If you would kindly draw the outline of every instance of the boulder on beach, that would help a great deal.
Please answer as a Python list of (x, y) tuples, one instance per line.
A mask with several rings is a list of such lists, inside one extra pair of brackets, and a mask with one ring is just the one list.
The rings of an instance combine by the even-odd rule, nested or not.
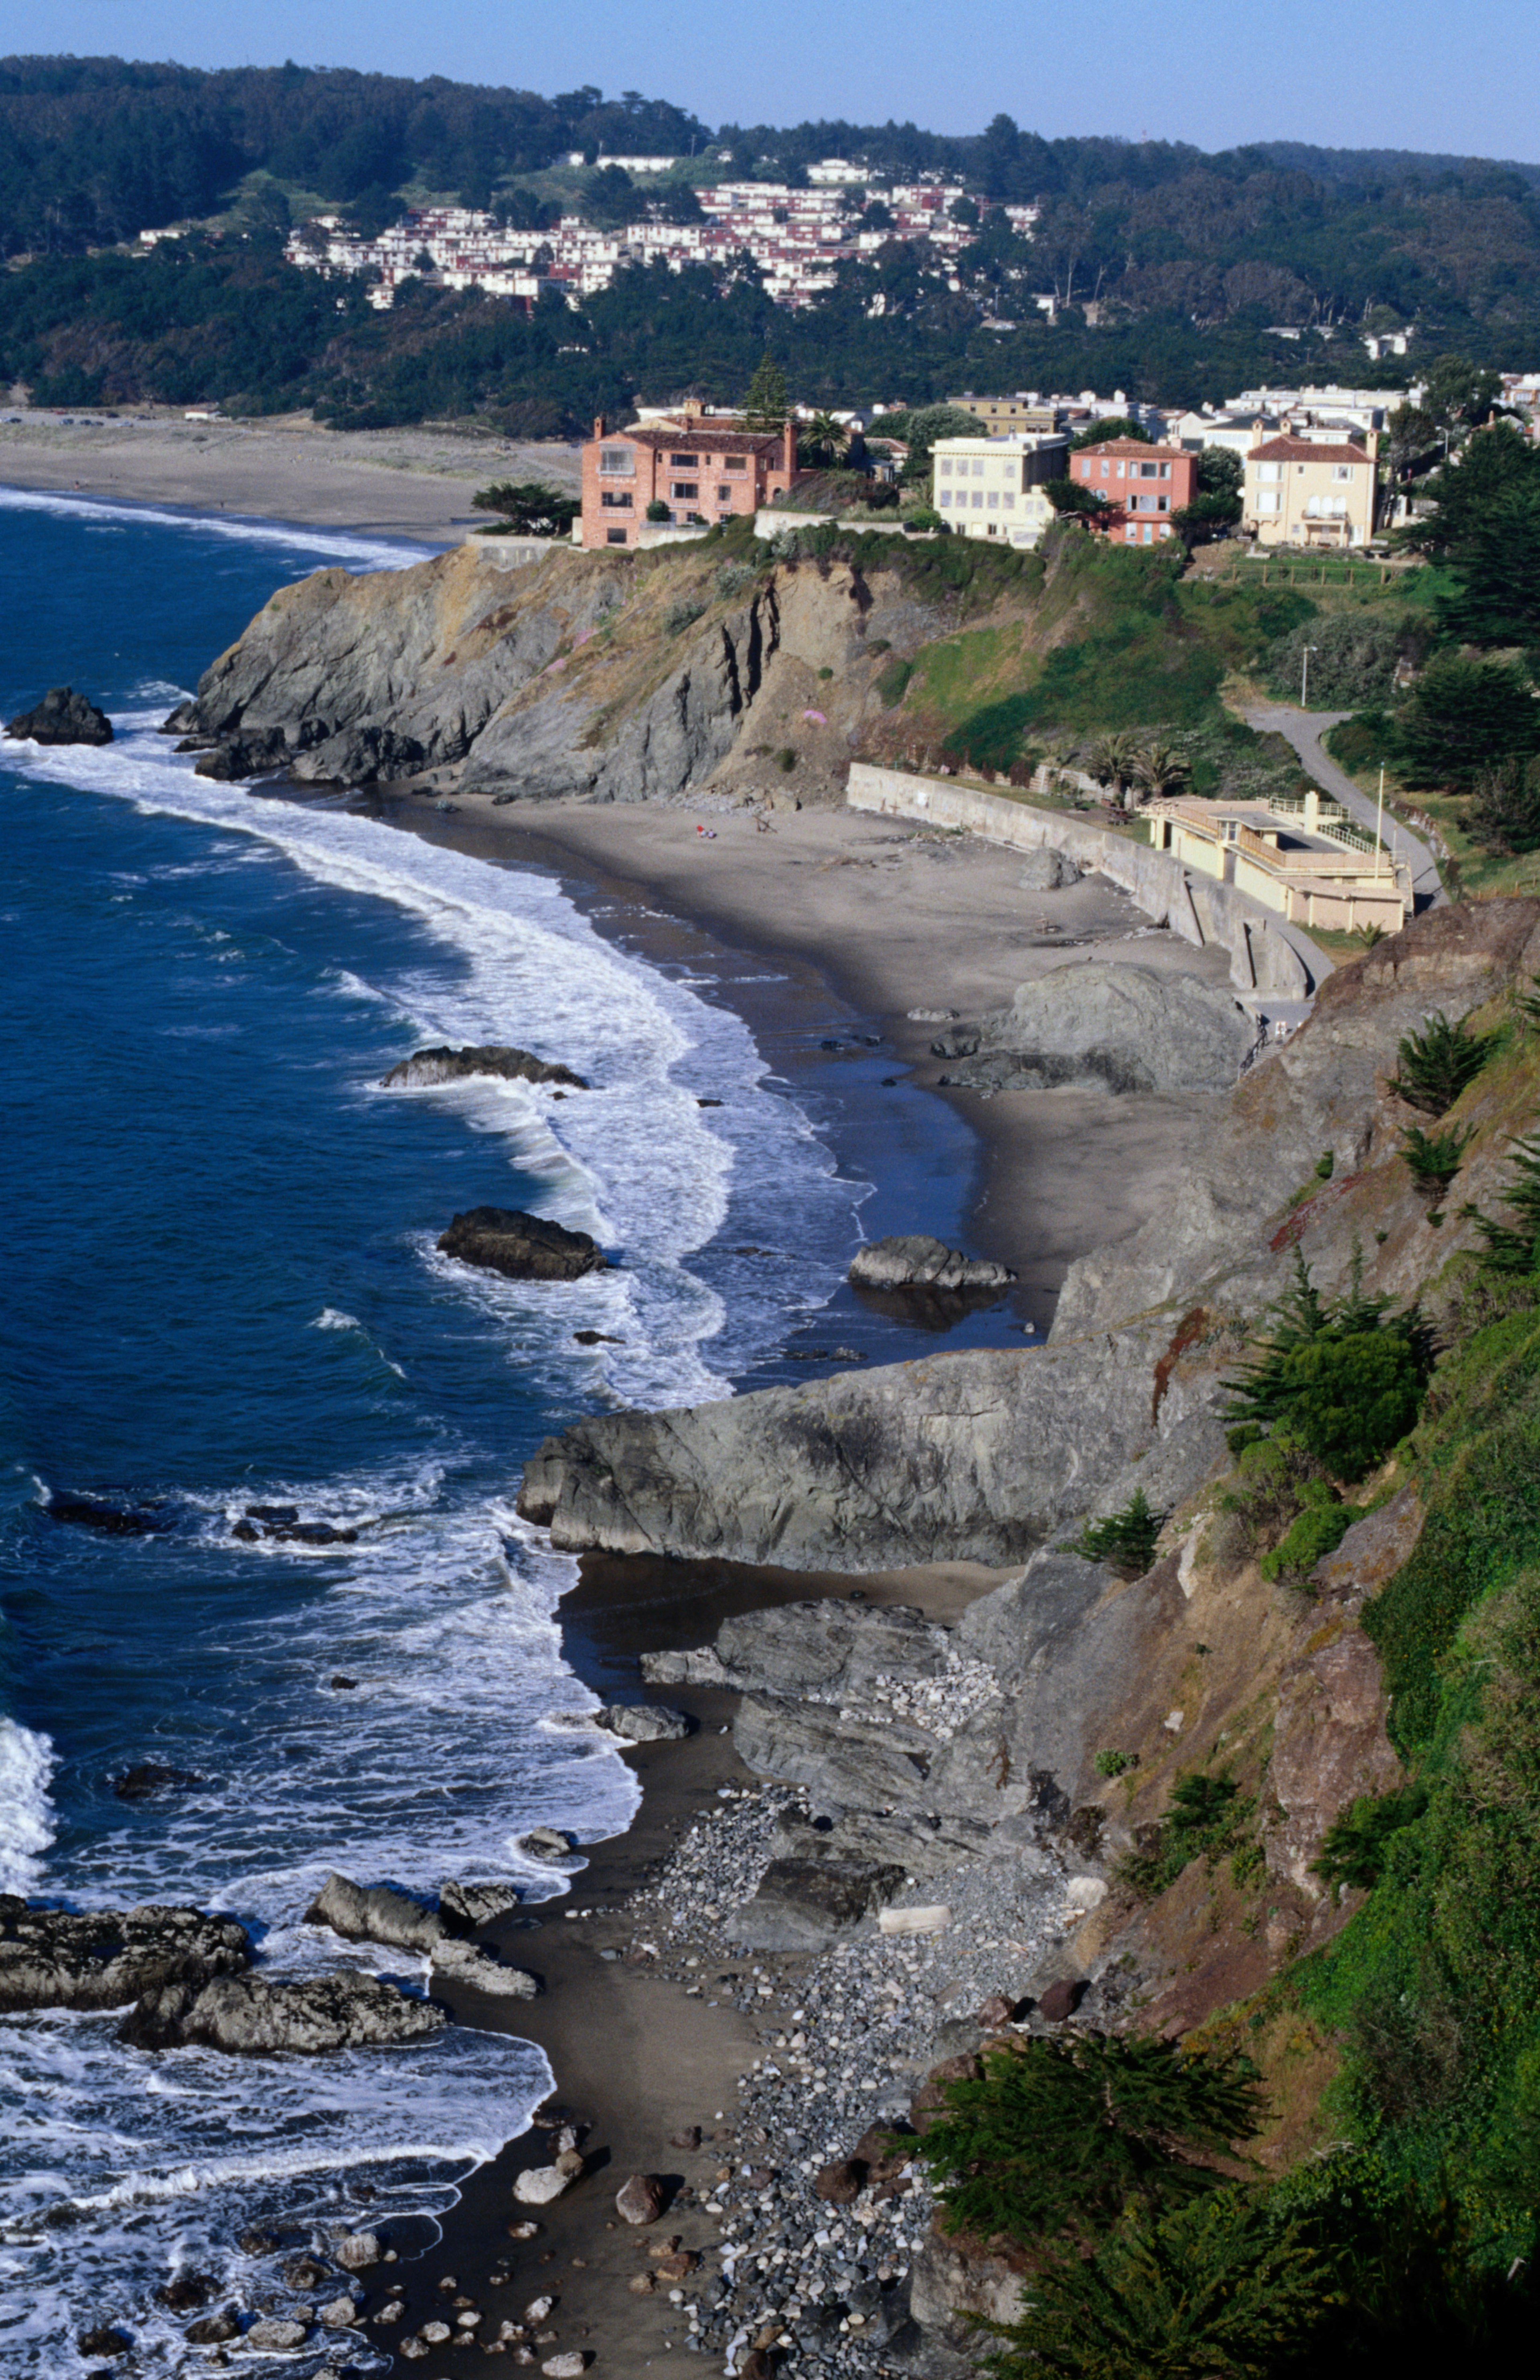
[(106, 714), (85, 696), (66, 686), (51, 688), (37, 705), (9, 721), (4, 729), (6, 737), (51, 746), (70, 745), (104, 746), (114, 741), (114, 730)]
[(273, 1982), (250, 1974), (168, 1983), (145, 1994), (119, 2025), (117, 2038), (131, 2047), (156, 2050), (196, 2045), (232, 2054), (262, 2055), (282, 2052), (318, 2055), (353, 2047), (395, 2046), (421, 2040), (441, 2030), (448, 2021), (442, 2010), (374, 1977), (350, 1973), (293, 1982)]
[(515, 1912), (521, 1904), (521, 1894), (516, 1887), (500, 1883), (474, 1883), (447, 1878), (440, 1888), (440, 1914), (446, 1923), (468, 1930), (479, 1929)]
[(305, 1915), (306, 1924), (323, 1925), (346, 1939), (371, 1941), (415, 1952), (433, 1952), (444, 1931), (443, 1919), (406, 1895), (386, 1886), (361, 1887), (337, 1872), (331, 1872)]
[(1193, 976), (1113, 963), (1068, 964), (1019, 987), (1011, 1005), (935, 1042), (935, 1054), (965, 1062), (941, 1081), (978, 1090), (1068, 1087), (1115, 1092), (1219, 1092), (1231, 1088), (1256, 1038), (1255, 1023), (1227, 988)]
[(504, 1964), (487, 1949), (457, 1938), (446, 1937), (435, 1945), (432, 1955), (432, 1973), (492, 1997), (527, 1999), (540, 1996), (540, 1979), (521, 1969)]
[(649, 2226), (658, 2220), (664, 2209), (665, 2198), (664, 2185), (658, 2176), (633, 2173), (618, 2192), (615, 2201), (616, 2210), (624, 2223), (636, 2227)]
[(112, 1789), (115, 1797), (123, 1802), (135, 1803), (151, 1799), (162, 1791), (192, 1788), (204, 1780), (196, 1773), (152, 1761), (135, 1764), (115, 1781)]
[(607, 1267), (609, 1261), (591, 1236), (523, 1211), (480, 1207), (455, 1216), (437, 1243), (439, 1250), (455, 1259), (518, 1280), (570, 1281)]
[(596, 1716), (596, 1724), (624, 1741), (636, 1743), (682, 1740), (694, 1731), (695, 1722), (685, 1713), (661, 1706), (639, 1705), (634, 1706), (616, 1705), (604, 1707)]
[(554, 1084), (576, 1088), (588, 1088), (588, 1080), (561, 1062), (548, 1062), (513, 1045), (479, 1045), (456, 1049), (445, 1046), (421, 1049), (392, 1068), (383, 1079), (382, 1087), (426, 1087), (482, 1076)]
[(1013, 1283), (1018, 1277), (1009, 1267), (989, 1259), (973, 1258), (926, 1234), (892, 1235), (868, 1244), (857, 1252), (847, 1275), (852, 1285), (878, 1290), (927, 1289), (948, 1291), (996, 1290)]
[(1044, 847), (1026, 856), (1017, 882), (1022, 890), (1047, 891), (1065, 888), (1080, 881), (1084, 873), (1075, 861), (1063, 852), (1051, 847)]
[(150, 1904), (127, 1910), (80, 1915), (31, 1907), (18, 1896), (0, 1895), (0, 2011), (55, 2008), (103, 2010), (122, 2007), (165, 1982), (191, 1975), (201, 1982), (239, 1973), (249, 1964), (250, 1946), (246, 1929), (235, 1920), (188, 1908)]
[(904, 1887), (904, 1869), (873, 1863), (831, 1860), (772, 1859), (753, 1898), (730, 1918), (724, 1930), (734, 1941), (748, 1949), (814, 1952), (825, 1949), (839, 1937), (852, 1931)]
[(561, 2196), (570, 2185), (573, 2177), (553, 2165), (528, 2168), (517, 2174), (513, 2184), (513, 2196), (521, 2204), (540, 2206), (549, 2204)]

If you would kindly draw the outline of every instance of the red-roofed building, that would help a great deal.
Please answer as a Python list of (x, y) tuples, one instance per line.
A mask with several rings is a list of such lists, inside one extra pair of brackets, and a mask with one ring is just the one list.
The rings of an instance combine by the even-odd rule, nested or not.
[(666, 505), (668, 522), (677, 526), (712, 525), (758, 509), (790, 491), (797, 480), (794, 423), (768, 434), (724, 427), (688, 407), (677, 418), (642, 421), (623, 432), (607, 433), (602, 418), (596, 420), (594, 437), (582, 447), (581, 543), (586, 547), (635, 547), (652, 504)]
[(1343, 548), (1364, 545), (1375, 532), (1377, 433), (1371, 430), (1361, 440), (1300, 436), (1288, 432), (1257, 443), (1246, 455), (1243, 504), (1243, 528), (1262, 544)]
[(1095, 528), (1122, 543), (1152, 545), (1172, 536), (1170, 516), (1192, 503), (1196, 488), (1197, 455), (1125, 439), (1116, 439), (1071, 454), (1068, 474), (1075, 486), (1087, 488), (1106, 500), (1106, 508), (1084, 516)]

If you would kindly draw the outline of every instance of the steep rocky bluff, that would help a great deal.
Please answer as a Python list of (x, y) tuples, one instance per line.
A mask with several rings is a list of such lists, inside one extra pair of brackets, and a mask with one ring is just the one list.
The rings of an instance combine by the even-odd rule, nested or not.
[(770, 752), (797, 753), (799, 798), (838, 800), (851, 750), (884, 710), (876, 682), (891, 655), (914, 651), (950, 625), (946, 597), (918, 601), (901, 572), (838, 565), (765, 566), (689, 550), (623, 560), (559, 547), (535, 565), (510, 572), (468, 546), (398, 572), (321, 571), (276, 593), (167, 723), (204, 749), (203, 772), (229, 777), (282, 770), (301, 782), (419, 782), (438, 792), (462, 785), (521, 799), (668, 800), (705, 784), (765, 780)]
[[(1464, 1015), (1540, 969), (1540, 903), (1511, 899), (1436, 910), (1328, 978), (1304, 1029), (1255, 1063), (1218, 1107), (1190, 1157), (1181, 1196), (1125, 1241), (1092, 1252), (1070, 1269), (1047, 1345), (1019, 1352), (977, 1349), (667, 1413), (593, 1415), (546, 1442), (527, 1466), (519, 1507), (565, 1548), (718, 1557), (799, 1569), (879, 1569), (941, 1558), (1011, 1562), (1083, 1515), (1116, 1509), (1141, 1485), (1152, 1505), (1173, 1509), (1209, 1475), (1222, 1449), (1220, 1386), (1259, 1311), (1284, 1288), (1299, 1249), (1328, 1293), (1345, 1286), (1357, 1250), (1366, 1291), (1410, 1301), (1434, 1268), (1426, 1210), (1400, 1156), (1401, 1131), (1413, 1115), (1388, 1088), (1400, 1039), (1436, 1008)], [(1504, 1134), (1480, 1133), (1461, 1176), (1461, 1202), (1489, 1206), (1509, 1172)], [(1500, 1112), (1506, 1077), (1498, 1070), (1471, 1094), (1471, 1120)], [(1436, 1245), (1438, 1265), (1472, 1243), (1473, 1226), (1451, 1213)]]

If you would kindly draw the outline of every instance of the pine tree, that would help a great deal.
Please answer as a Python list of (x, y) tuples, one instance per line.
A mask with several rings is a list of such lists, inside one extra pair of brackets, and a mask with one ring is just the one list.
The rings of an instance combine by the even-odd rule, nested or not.
[(1398, 1073), (1388, 1087), (1413, 1107), (1434, 1116), (1441, 1116), (1452, 1106), (1486, 1062), (1496, 1045), (1497, 1036), (1471, 1034), (1464, 1020), (1451, 1026), (1441, 1011), (1427, 1020), (1425, 1033), (1406, 1035), (1398, 1045)]
[(1413, 1126), (1403, 1131), (1401, 1151), (1419, 1195), (1436, 1198), (1444, 1196), (1459, 1171), (1466, 1148), (1474, 1135), (1474, 1127), (1454, 1128), (1445, 1132), (1425, 1134), (1421, 1127)]
[(746, 427), (752, 431), (772, 432), (783, 428), (790, 409), (786, 377), (783, 368), (766, 352), (755, 371), (744, 402), (743, 410)]
[(1151, 1510), (1142, 1488), (1138, 1488), (1126, 1507), (1099, 1522), (1088, 1524), (1071, 1548), (1091, 1561), (1104, 1561), (1132, 1579), (1144, 1575), (1153, 1565), (1157, 1556), (1158, 1534), (1166, 1515)]
[(1513, 1141), (1517, 1177), (1499, 1202), (1510, 1209), (1518, 1220), (1510, 1225), (1481, 1216), (1473, 1208), (1466, 1209), (1486, 1244), (1480, 1262), (1486, 1270), (1522, 1277), (1540, 1271), (1540, 1137), (1533, 1136)]

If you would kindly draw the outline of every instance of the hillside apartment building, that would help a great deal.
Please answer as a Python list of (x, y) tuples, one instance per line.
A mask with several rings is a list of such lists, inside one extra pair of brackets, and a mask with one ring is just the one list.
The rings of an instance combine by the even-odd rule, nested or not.
[(609, 434), (602, 417), (595, 420), (593, 437), (583, 444), (580, 541), (585, 548), (634, 547), (644, 541), (649, 506), (666, 506), (666, 519), (657, 526), (700, 528), (754, 513), (797, 484), (795, 423), (773, 432), (755, 432), (707, 415), (703, 407), (688, 403), (678, 415), (639, 420), (625, 431)]
[(1063, 476), (1069, 443), (1067, 434), (1051, 432), (992, 437), (955, 437), (937, 441), (932, 452), (933, 504), (956, 534), (996, 539), (1018, 548), (1035, 547), (1055, 516), (1042, 490), (1045, 482)]
[(1081, 450), (1070, 458), (1069, 476), (1075, 485), (1087, 487), (1106, 499), (1106, 508), (1084, 517), (1099, 532), (1121, 543), (1152, 545), (1173, 535), (1170, 516), (1191, 504), (1196, 492), (1197, 455), (1120, 438)]
[(1242, 526), (1261, 545), (1348, 548), (1367, 544), (1376, 528), (1377, 432), (1370, 430), (1361, 437), (1300, 436), (1287, 431), (1253, 445), (1245, 455)]
[(1304, 928), (1355, 932), (1374, 925), (1386, 933), (1398, 933), (1413, 913), (1413, 898), (1409, 864), (1387, 852), (1339, 806), (1311, 789), (1300, 796), (1275, 796), (1267, 802), (1233, 803), (1180, 796), (1151, 803), (1145, 811), (1152, 844), (1196, 872), (1230, 884)]

